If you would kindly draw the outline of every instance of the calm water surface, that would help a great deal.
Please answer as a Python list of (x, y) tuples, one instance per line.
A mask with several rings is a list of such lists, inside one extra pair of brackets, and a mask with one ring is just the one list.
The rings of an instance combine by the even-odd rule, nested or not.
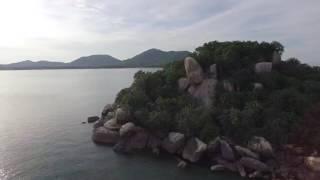
[[(212, 174), (207, 169), (195, 167), (183, 170), (177, 168), (174, 160), (139, 155), (131, 156), (116, 155), (110, 147), (98, 146), (91, 142), (92, 124), (81, 124), (89, 115), (98, 115), (105, 104), (113, 102), (117, 92), (121, 89), (129, 86), (132, 82), (134, 73), (140, 69), (95, 69), (93, 70), (45, 70), (23, 71), (0, 71), (0, 180), (13, 179), (34, 179), (38, 180), (65, 179), (87, 180), (91, 179), (118, 180), (183, 180), (197, 179), (202, 180), (233, 180), (240, 179), (236, 176), (225, 174)], [(143, 69), (150, 71), (155, 71), (155, 69)]]

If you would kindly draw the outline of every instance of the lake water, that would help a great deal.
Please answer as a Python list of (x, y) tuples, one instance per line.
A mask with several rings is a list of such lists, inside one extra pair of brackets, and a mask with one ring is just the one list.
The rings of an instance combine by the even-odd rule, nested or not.
[[(185, 169), (176, 169), (176, 162), (170, 158), (159, 158), (147, 155), (145, 156), (139, 155), (127, 156), (115, 154), (110, 147), (95, 145), (91, 140), (92, 124), (81, 124), (88, 116), (99, 115), (104, 105), (113, 102), (117, 93), (121, 89), (129, 86), (132, 82), (134, 73), (140, 69), (92, 69), (90, 70), (50, 70), (18, 71), (0, 71), (0, 180), (12, 179), (35, 180), (65, 179), (88, 180), (92, 179), (117, 180), (181, 180), (189, 180), (193, 179), (206, 180), (234, 180), (239, 179), (236, 175), (224, 174), (214, 174), (204, 168), (192, 167)], [(150, 71), (155, 71), (155, 69), (143, 69)]]

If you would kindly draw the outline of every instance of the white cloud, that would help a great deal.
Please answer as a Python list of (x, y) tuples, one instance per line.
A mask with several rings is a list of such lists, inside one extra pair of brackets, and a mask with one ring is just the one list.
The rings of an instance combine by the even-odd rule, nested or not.
[(30, 0), (24, 4), (25, 8), (14, 9), (23, 1), (13, 0), (0, 0), (0, 11), (6, 8), (6, 12), (0, 13), (1, 25), (0, 36), (0, 63), (12, 62), (24, 59), (48, 59), (69, 61), (83, 55), (96, 54), (109, 54), (119, 58), (127, 58), (149, 48), (158, 48), (166, 50), (192, 50), (205, 42), (215, 40), (252, 40), (267, 41), (278, 40), (286, 46), (285, 57), (296, 56), (305, 62), (320, 65), (318, 61), (320, 56), (316, 53), (320, 44), (318, 32), (320, 32), (320, 1), (316, 0), (303, 1), (299, 0), (272, 0), (268, 1), (260, 0), (229, 0), (225, 1), (215, 0), (188, 0), (180, 1), (164, 0), (160, 1), (150, 0), (119, 0), (115, 1), (111, 0), (106, 1), (100, 0)]

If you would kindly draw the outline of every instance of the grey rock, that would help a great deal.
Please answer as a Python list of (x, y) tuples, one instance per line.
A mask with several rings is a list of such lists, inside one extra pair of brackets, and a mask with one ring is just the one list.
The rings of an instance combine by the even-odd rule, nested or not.
[(214, 172), (218, 171), (222, 171), (226, 170), (226, 167), (222, 166), (224, 165), (218, 164), (216, 165), (214, 165), (210, 167), (210, 170)]
[(220, 143), (221, 139), (220, 137), (216, 137), (214, 140), (209, 142), (208, 147), (208, 152), (210, 153), (214, 153), (212, 154), (220, 152)]
[(179, 89), (184, 91), (185, 90), (186, 90), (189, 85), (189, 82), (187, 78), (180, 78), (178, 81), (178, 85)]
[(238, 172), (238, 168), (236, 163), (232, 163), (227, 161), (223, 159), (219, 159), (217, 160), (218, 164), (219, 164), (223, 166), (230, 171), (234, 172)]
[(119, 132), (110, 130), (104, 127), (99, 127), (93, 130), (92, 140), (97, 143), (110, 144), (114, 144), (118, 141), (120, 137)]
[(235, 155), (232, 148), (231, 147), (225, 140), (221, 140), (220, 143), (220, 150), (222, 158), (223, 158), (230, 161), (234, 161), (235, 159)]
[(187, 166), (187, 162), (180, 159), (179, 158), (177, 166), (178, 168), (182, 168), (182, 169), (186, 167)]
[(184, 64), (186, 72), (187, 77), (190, 83), (190, 84), (195, 85), (200, 84), (203, 80), (203, 71), (201, 67), (195, 59), (191, 57), (186, 57), (184, 61)]
[(121, 125), (127, 123), (129, 120), (129, 114), (128, 110), (127, 110), (123, 108), (118, 108), (115, 113), (115, 118), (117, 122), (117, 123)]
[(97, 116), (90, 116), (89, 118), (88, 116), (88, 120), (87, 118), (88, 123), (93, 123), (99, 120), (99, 117)]
[(272, 63), (270, 62), (259, 62), (261, 63), (256, 63), (255, 68), (255, 72), (258, 73), (267, 73), (272, 71)]
[(121, 126), (120, 131), (119, 129), (120, 135), (121, 137), (131, 135), (133, 132), (134, 134), (135, 128), (135, 124), (131, 122), (129, 122), (125, 123), (125, 124)]
[(109, 112), (113, 111), (113, 105), (111, 104), (107, 104), (103, 109), (101, 115), (103, 119)]
[(198, 99), (202, 101), (205, 105), (209, 106), (212, 104), (211, 100), (214, 95), (215, 91), (216, 83), (217, 85), (217, 80), (213, 79), (204, 79), (202, 83), (197, 86), (190, 86), (188, 90), (189, 94)]
[(248, 148), (253, 151), (265, 157), (274, 157), (274, 154), (273, 149), (271, 143), (267, 141), (264, 137), (254, 136), (248, 143)]
[(242, 166), (251, 170), (261, 171), (262, 172), (266, 172), (270, 171), (270, 168), (264, 163), (256, 159), (247, 157), (242, 157), (239, 161), (239, 162)]
[(161, 145), (163, 149), (172, 154), (176, 153), (184, 144), (185, 140), (185, 135), (177, 132), (170, 132), (166, 138), (164, 140)]
[(217, 68), (216, 64), (212, 64), (211, 66), (210, 64), (209, 71), (211, 77), (216, 79), (217, 77)]
[(188, 140), (185, 146), (182, 154), (184, 159), (186, 159), (192, 162), (197, 162), (202, 156), (206, 150), (207, 149), (207, 145), (203, 142), (197, 138), (192, 138)]
[(259, 83), (254, 83), (253, 86), (254, 84), (254, 89), (255, 91), (263, 89), (263, 84)]
[(259, 155), (258, 154), (253, 152), (249, 149), (244, 147), (239, 146), (235, 146), (234, 148), (237, 153), (242, 157), (250, 157), (255, 159), (259, 159)]
[(106, 122), (105, 121), (104, 127), (110, 130), (118, 131), (120, 129), (121, 125), (118, 124), (116, 120), (117, 119), (112, 119), (110, 120)]
[(281, 55), (276, 51), (273, 52), (272, 62), (273, 64), (277, 64), (281, 62)]

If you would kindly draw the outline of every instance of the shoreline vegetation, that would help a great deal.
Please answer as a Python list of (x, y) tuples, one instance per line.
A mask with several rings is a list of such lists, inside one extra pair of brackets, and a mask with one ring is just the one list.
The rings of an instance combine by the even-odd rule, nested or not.
[(90, 123), (95, 122), (93, 132), (92, 139), (95, 143), (112, 145), (115, 152), (124, 154), (147, 150), (156, 155), (164, 153), (169, 154), (177, 158), (179, 168), (185, 168), (192, 163), (201, 165), (208, 168), (213, 172), (226, 171), (237, 173), (243, 177), (263, 179), (304, 179), (313, 180), (320, 179), (320, 159), (319, 154), (320, 140), (319, 123), (320, 111), (320, 68), (302, 64), (295, 57), (284, 61), (280, 58), (285, 48), (278, 42), (267, 42), (243, 41), (223, 42), (213, 41), (196, 48), (195, 52), (183, 60), (170, 63), (161, 70), (153, 73), (140, 71), (135, 74), (134, 81), (130, 87), (124, 89), (119, 92), (114, 103), (105, 105), (100, 117), (90, 117)]

